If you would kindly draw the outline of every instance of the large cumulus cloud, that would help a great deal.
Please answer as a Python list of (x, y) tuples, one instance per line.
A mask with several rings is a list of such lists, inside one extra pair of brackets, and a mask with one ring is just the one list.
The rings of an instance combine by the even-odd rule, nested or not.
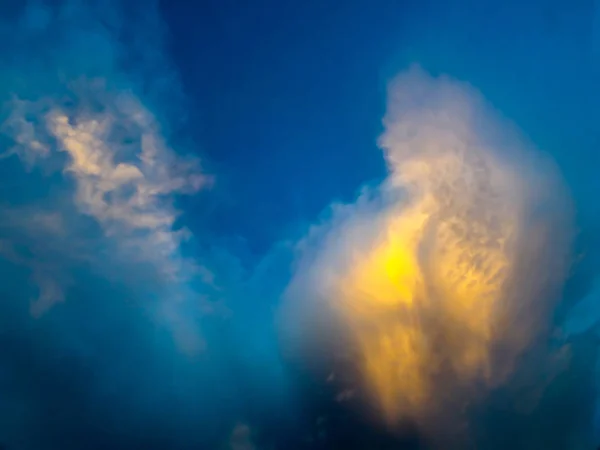
[[(550, 381), (568, 366), (568, 348), (549, 343), (555, 307), (561, 299), (562, 287), (568, 274), (572, 233), (572, 211), (568, 193), (555, 165), (535, 149), (470, 86), (445, 77), (433, 77), (415, 66), (390, 83), (384, 133), (379, 140), (389, 167), (389, 177), (378, 187), (366, 189), (354, 205), (336, 205), (322, 224), (314, 227), (299, 247), (300, 257), (296, 274), (289, 287), (283, 315), (285, 343), (312, 358), (319, 353), (347, 361), (330, 364), (330, 380), (349, 378), (334, 371), (356, 370), (352, 388), (361, 391), (381, 421), (393, 427), (407, 421), (418, 424), (435, 446), (464, 448), (469, 440), (479, 440), (469, 417), (492, 393), (510, 385), (519, 391), (520, 408), (534, 409)], [(518, 446), (530, 441), (522, 436), (510, 444)], [(509, 389), (503, 395), (518, 397)]]

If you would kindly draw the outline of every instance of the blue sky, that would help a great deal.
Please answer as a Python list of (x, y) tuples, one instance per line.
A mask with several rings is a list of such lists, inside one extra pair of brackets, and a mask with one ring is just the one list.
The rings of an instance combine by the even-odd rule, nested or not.
[[(205, 18), (194, 13), (197, 7), (187, 1), (167, 9), (173, 40), (217, 42), (199, 49), (174, 44), (174, 52), (191, 95), (199, 98), (199, 120), (206, 139), (206, 150), (215, 161), (223, 160), (228, 181), (259, 197), (275, 183), (279, 188), (270, 206), (260, 204), (261, 212), (244, 216), (268, 215), (277, 229), (299, 218), (310, 220), (334, 198), (350, 200), (363, 182), (383, 177), (384, 168), (375, 144), (385, 104), (385, 88), (388, 78), (414, 61), (437, 73), (445, 72), (469, 81), (484, 92), (485, 96), (536, 140), (553, 145), (552, 152), (592, 138), (594, 120), (590, 112), (597, 94), (591, 57), (591, 6), (579, 1), (571, 5), (545, 2), (509, 2), (469, 7), (459, 2), (423, 2), (419, 5), (380, 1), (367, 9), (361, 2), (305, 2), (301, 7), (294, 3), (268, 2), (258, 5), (240, 2), (229, 8), (212, 6)], [(256, 242), (270, 241), (265, 226), (247, 224)], [(289, 179), (299, 172), (308, 176), (295, 184)], [(566, 127), (566, 120), (577, 120), (577, 127)], [(236, 212), (244, 201), (236, 198)], [(548, 123), (555, 131), (548, 137)], [(556, 143), (558, 133), (565, 144)]]
[[(571, 339), (580, 339), (600, 318), (597, 289), (599, 209), (596, 200), (600, 110), (597, 7), (590, 1), (422, 1), (363, 0), (294, 2), (269, 0), (188, 2), (40, 1), (0, 3), (0, 78), (0, 253), (2, 310), (0, 317), (0, 417), (0, 440), (10, 448), (96, 448), (129, 448), (152, 441), (157, 448), (190, 448), (205, 445), (248, 450), (261, 447), (243, 436), (243, 448), (232, 442), (237, 432), (265, 429), (264, 416), (297, 416), (303, 403), (280, 347), (279, 310), (294, 311), (290, 334), (299, 333), (304, 348), (308, 329), (319, 330), (315, 316), (328, 317), (315, 300), (336, 276), (348, 268), (341, 255), (367, 252), (399, 206), (394, 179), (405, 172), (397, 122), (432, 127), (415, 116), (423, 106), (405, 111), (395, 103), (391, 81), (417, 63), (422, 69), (411, 89), (428, 92), (424, 106), (457, 115), (456, 128), (480, 121), (490, 133), (467, 127), (492, 160), (505, 158), (515, 182), (500, 195), (509, 211), (539, 210), (542, 218), (526, 216), (521, 225), (529, 233), (533, 222), (540, 226), (541, 248), (531, 243), (531, 257), (520, 260), (532, 283), (556, 269), (555, 301), (527, 310), (546, 325), (561, 325)], [(577, 397), (571, 379), (590, 379), (579, 389), (593, 393), (594, 350), (574, 346), (576, 356), (530, 417), (531, 430), (512, 416), (503, 419), (515, 433), (514, 449), (545, 441), (538, 429), (554, 419), (551, 410), (566, 396)], [(573, 421), (556, 431), (575, 449), (593, 441), (594, 427), (589, 395), (571, 406)], [(503, 121), (511, 121), (525, 138), (509, 141), (514, 148), (536, 147), (555, 161), (564, 181), (544, 164), (507, 156), (493, 136), (511, 129)], [(573, 201), (576, 236), (567, 274), (547, 262), (560, 260), (567, 227), (556, 217), (570, 217), (562, 202), (567, 196)], [(451, 108), (445, 96), (467, 104), (466, 110)], [(527, 347), (531, 354), (547, 356), (536, 341)], [(521, 376), (542, 377), (524, 362)], [(491, 421), (506, 412), (484, 407)], [(477, 91), (491, 104), (480, 109)], [(552, 436), (551, 443), (565, 449), (566, 442)], [(439, 82), (441, 73), (460, 81)], [(552, 334), (540, 331), (539, 342)]]

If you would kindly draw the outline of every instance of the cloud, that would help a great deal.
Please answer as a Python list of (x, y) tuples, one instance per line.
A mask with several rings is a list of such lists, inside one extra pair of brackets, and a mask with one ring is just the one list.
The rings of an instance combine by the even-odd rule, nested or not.
[[(160, 51), (162, 43), (153, 40), (143, 45), (138, 39), (153, 33), (161, 35), (160, 21), (145, 18), (125, 25), (118, 16), (119, 5), (109, 7), (102, 2), (85, 5), (74, 0), (54, 6), (33, 2), (25, 7), (15, 25), (4, 23), (1, 31), (22, 46), (18, 50), (5, 54), (6, 74), (1, 131), (12, 143), (3, 149), (4, 159), (18, 157), (27, 173), (44, 173), (37, 190), (38, 196), (17, 207), (5, 205), (4, 212), (16, 227), (34, 217), (39, 226), (18, 231), (33, 253), (33, 259), (17, 258), (33, 270), (33, 280), (39, 283), (39, 298), (32, 303), (32, 313), (39, 315), (67, 297), (66, 292), (69, 266), (84, 260), (99, 267), (112, 266), (112, 277), (119, 278), (126, 269), (129, 278), (142, 277), (165, 290), (164, 296), (172, 296), (163, 316), (178, 323), (173, 329), (178, 333), (182, 327), (173, 304), (191, 300), (182, 298), (191, 294), (199, 304), (200, 295), (178, 287), (190, 283), (211, 284), (212, 274), (203, 264), (185, 257), (180, 249), (192, 236), (192, 232), (178, 224), (177, 196), (193, 194), (210, 186), (211, 177), (203, 171), (197, 156), (173, 149), (168, 131), (169, 105), (159, 118), (149, 109), (163, 100), (163, 89), (151, 80), (170, 81), (175, 104), (179, 87), (167, 60)], [(38, 239), (46, 231), (53, 232), (52, 241), (63, 243), (50, 249), (46, 239)], [(61, 266), (38, 262), (45, 260), (61, 261)], [(77, 240), (87, 255), (74, 250)], [(131, 58), (139, 63), (132, 70), (127, 63)], [(48, 198), (44, 189), (53, 190), (54, 198)], [(131, 27), (137, 34), (127, 36)]]
[(229, 441), (229, 450), (255, 450), (256, 448), (252, 442), (251, 435), (251, 430), (249, 426), (245, 424), (239, 423), (234, 427), (231, 433)]
[[(0, 408), (0, 441), (23, 448), (129, 448), (137, 445), (170, 447), (199, 441), (204, 428), (197, 423), (214, 424), (208, 416), (215, 404), (231, 406), (233, 380), (228, 380), (223, 368), (233, 354), (207, 345), (211, 317), (218, 322), (232, 314), (226, 304), (228, 287), (221, 284), (221, 262), (199, 234), (188, 228), (178, 205), (179, 197), (210, 189), (213, 177), (206, 172), (191, 139), (182, 137), (189, 128), (181, 119), (185, 109), (183, 90), (163, 49), (164, 28), (155, 2), (69, 1), (58, 2), (30, 1), (6, 12), (0, 24), (0, 61), (4, 69), (0, 77), (0, 162), (8, 175), (0, 181), (0, 265), (3, 269), (0, 346), (6, 357), (0, 378), (0, 395), (9, 399)], [(114, 432), (113, 438), (99, 436), (101, 428)], [(214, 387), (217, 377), (223, 386)]]
[[(415, 66), (390, 83), (385, 130), (379, 141), (389, 168), (388, 178), (378, 187), (366, 189), (354, 205), (334, 205), (324, 223), (314, 227), (299, 246), (298, 268), (289, 288), (283, 314), (285, 342), (306, 356), (333, 352), (332, 370), (342, 366), (341, 360), (351, 358), (358, 372), (363, 393), (383, 420), (393, 427), (406, 420), (418, 423), (428, 434), (444, 435), (444, 448), (473, 437), (464, 427), (471, 411), (493, 391), (509, 385), (524, 372), (530, 381), (543, 372), (558, 373), (565, 361), (544, 345), (569, 267), (572, 213), (569, 198), (556, 167), (528, 143), (507, 120), (489, 106), (474, 88), (446, 77), (433, 77)], [(536, 348), (539, 372), (523, 362), (522, 356)]]

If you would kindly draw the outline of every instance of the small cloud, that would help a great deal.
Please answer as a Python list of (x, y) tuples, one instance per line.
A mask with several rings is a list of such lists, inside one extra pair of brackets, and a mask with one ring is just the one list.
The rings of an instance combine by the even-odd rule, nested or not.
[(231, 433), (229, 440), (229, 450), (255, 450), (256, 448), (252, 441), (252, 430), (247, 424), (237, 423)]
[(59, 282), (60, 278), (48, 276), (50, 275), (47, 271), (34, 271), (32, 280), (39, 288), (39, 293), (38, 297), (31, 301), (30, 311), (33, 317), (38, 318), (49, 310), (54, 305), (65, 301), (65, 294), (64, 289), (68, 287), (64, 282)]

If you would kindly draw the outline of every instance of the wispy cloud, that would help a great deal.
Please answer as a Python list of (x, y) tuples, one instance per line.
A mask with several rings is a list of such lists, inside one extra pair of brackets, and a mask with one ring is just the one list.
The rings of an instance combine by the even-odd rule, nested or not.
[[(124, 42), (117, 5), (104, 11), (102, 2), (88, 5), (73, 1), (54, 6), (32, 3), (24, 9), (16, 26), (5, 24), (2, 30), (23, 46), (28, 45), (38, 53), (22, 48), (7, 56), (9, 90), (3, 94), (5, 119), (1, 131), (14, 142), (2, 150), (5, 157), (19, 157), (27, 171), (44, 170), (56, 185), (57, 172), (63, 175), (63, 190), (59, 201), (47, 198), (41, 185), (38, 201), (47, 218), (54, 217), (54, 223), (48, 220), (38, 225), (56, 230), (59, 220), (63, 222), (64, 250), (70, 258), (77, 257), (69, 243), (82, 238), (105, 237), (103, 265), (107, 256), (130, 272), (141, 265), (155, 274), (147, 276), (168, 283), (187, 283), (195, 277), (210, 283), (211, 271), (181, 255), (180, 245), (191, 236), (191, 232), (176, 223), (179, 214), (175, 206), (176, 196), (193, 194), (209, 185), (212, 178), (204, 173), (197, 157), (189, 154), (185, 156), (170, 147), (167, 122), (162, 122), (146, 105), (155, 105), (163, 94), (158, 87), (147, 91), (154, 78), (170, 81), (172, 89), (177, 92), (179, 88), (160, 49), (160, 41), (141, 46), (137, 35)], [(39, 313), (54, 302), (63, 301), (66, 295), (60, 282), (36, 267), (34, 279), (44, 280), (40, 286), (40, 299), (33, 308)], [(97, 234), (86, 232), (86, 227), (74, 224), (91, 218)], [(148, 34), (147, 24), (127, 24), (142, 34)], [(133, 69), (127, 68), (128, 57), (140, 64)], [(161, 31), (158, 21), (149, 21), (158, 35)], [(26, 213), (40, 217), (29, 203)], [(157, 63), (164, 63), (166, 67), (148, 76), (150, 71), (158, 70)], [(46, 80), (40, 79), (39, 69), (45, 69)], [(48, 201), (55, 202), (55, 212), (48, 205)], [(161, 110), (161, 120), (169, 117)]]
[(240, 423), (238, 423), (234, 428), (231, 433), (229, 441), (229, 450), (255, 450), (256, 446), (252, 442), (251, 435), (252, 431), (248, 425)]
[[(175, 70), (164, 50), (164, 28), (156, 2), (81, 1), (69, 0), (58, 2), (28, 1), (3, 14), (0, 23), (0, 135), (0, 163), (11, 169), (9, 177), (0, 181), (7, 195), (0, 204), (0, 261), (28, 282), (13, 287), (2, 307), (2, 316), (17, 318), (8, 328), (0, 328), (0, 346), (12, 355), (7, 365), (9, 385), (0, 379), (1, 392), (14, 391), (25, 412), (12, 430), (0, 425), (0, 440), (19, 441), (27, 448), (62, 448), (60, 434), (73, 436), (72, 447), (82, 447), (73, 433), (65, 432), (71, 427), (88, 427), (97, 420), (116, 430), (129, 424), (153, 421), (159, 407), (148, 407), (149, 399), (173, 406), (173, 417), (159, 422), (152, 438), (168, 427), (187, 430), (187, 423), (198, 419), (200, 411), (192, 408), (199, 396), (181, 395), (170, 378), (178, 370), (184, 386), (194, 380), (196, 390), (216, 367), (196, 367), (206, 345), (202, 324), (208, 315), (230, 315), (208, 255), (187, 251), (203, 243), (201, 238), (185, 225), (178, 203), (180, 196), (193, 195), (210, 187), (213, 177), (205, 171), (191, 139), (183, 138), (187, 125), (180, 120), (185, 114), (184, 95)], [(44, 411), (63, 394), (71, 406), (80, 401), (93, 406), (79, 413), (66, 409), (64, 422), (52, 420)], [(72, 375), (59, 375), (62, 358), (70, 359), (74, 367), (93, 367), (95, 375), (83, 384), (74, 368)], [(35, 390), (33, 378), (21, 376), (30, 364), (49, 375), (49, 383)], [(121, 422), (111, 421), (117, 407)], [(36, 338), (43, 342), (43, 351), (37, 351)], [(29, 430), (28, 437), (19, 432), (20, 428)], [(12, 414), (1, 407), (2, 417)], [(179, 433), (167, 432), (169, 440)]]

